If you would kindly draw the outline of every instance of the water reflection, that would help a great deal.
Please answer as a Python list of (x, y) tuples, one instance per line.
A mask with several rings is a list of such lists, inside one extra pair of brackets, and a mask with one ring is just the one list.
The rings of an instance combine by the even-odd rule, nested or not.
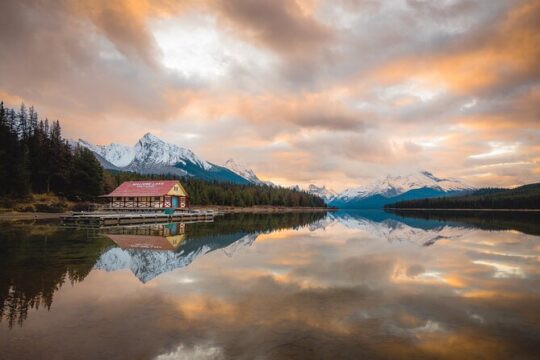
[(4, 224), (0, 229), (1, 233), (0, 238), (0, 320), (7, 319), (8, 325), (12, 326), (16, 323), (21, 324), (27, 316), (29, 309), (43, 307), (50, 309), (54, 293), (66, 282), (74, 283), (83, 280), (92, 269), (100, 255), (110, 244), (100, 237), (94, 237), (85, 232), (75, 232), (52, 225), (38, 225), (30, 226), (22, 224)]
[(486, 230), (515, 230), (527, 234), (536, 235), (540, 235), (540, 212), (536, 211), (515, 212), (511, 211), (435, 211), (437, 212), (410, 210), (394, 210), (391, 214), (396, 215), (405, 221), (411, 221), (442, 222), (450, 224), (456, 224)]
[[(153, 229), (144, 227), (122, 229), (122, 234), (106, 234), (118, 247), (112, 248), (102, 254), (94, 267), (107, 271), (116, 271), (122, 269), (130, 269), (141, 282), (145, 283), (166, 272), (189, 265), (198, 257), (212, 251), (231, 247), (228, 252), (230, 256), (238, 247), (251, 245), (257, 237), (258, 233), (251, 233), (241, 232), (228, 234), (210, 235), (187, 239), (183, 233), (169, 236), (151, 234)], [(165, 225), (158, 225), (159, 228), (168, 230), (170, 227), (185, 230), (185, 224), (169, 224)]]
[(29, 309), (51, 308), (54, 293), (66, 282), (73, 284), (84, 280), (93, 268), (111, 271), (129, 268), (142, 282), (146, 282), (165, 272), (189, 265), (196, 257), (214, 250), (228, 247), (227, 252), (230, 257), (236, 247), (249, 245), (261, 233), (287, 228), (299, 228), (322, 218), (326, 215), (322, 213), (300, 213), (289, 216), (282, 214), (270, 217), (254, 214), (243, 214), (239, 216), (219, 218), (215, 223), (165, 224), (99, 229), (90, 229), (78, 230), (59, 227), (51, 224), (31, 225), (20, 223), (0, 223), (0, 263), (2, 267), (0, 274), (0, 321), (6, 319), (11, 328), (17, 322), (20, 326), (27, 317)]
[[(540, 326), (540, 238), (514, 230), (488, 231), (461, 220), (404, 219), (397, 215), (378, 213), (334, 213), (324, 217), (301, 218), (277, 217), (226, 217), (213, 224), (187, 224), (183, 230), (181, 244), (173, 250), (144, 248), (144, 241), (135, 247), (117, 244), (104, 237), (107, 244), (96, 260), (97, 264), (111, 250), (152, 254), (159, 253), (172, 254), (171, 263), (175, 263), (181, 253), (187, 256), (206, 247), (224, 250), (207, 252), (188, 266), (164, 272), (144, 284), (130, 266), (122, 270), (107, 272), (96, 265), (83, 281), (71, 286), (60, 286), (50, 311), (30, 310), (23, 327), (0, 327), (0, 347), (7, 358), (158, 358), (248, 359), (389, 358), (484, 358), (488, 359), (535, 358), (539, 352)], [(150, 261), (144, 265), (156, 264), (156, 270), (169, 262)], [(155, 229), (148, 229), (139, 236), (156, 236)], [(239, 241), (248, 235), (256, 236), (255, 241)]]

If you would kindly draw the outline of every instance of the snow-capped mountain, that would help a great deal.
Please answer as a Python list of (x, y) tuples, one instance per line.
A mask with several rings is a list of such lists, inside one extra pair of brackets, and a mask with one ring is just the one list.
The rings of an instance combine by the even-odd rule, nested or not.
[(124, 145), (113, 143), (106, 145), (94, 145), (83, 140), (79, 138), (78, 142), (81, 146), (85, 147), (96, 153), (115, 166), (119, 167), (123, 167), (128, 165), (132, 162), (135, 157), (135, 148)]
[(270, 182), (267, 182), (260, 180), (252, 169), (243, 164), (240, 164), (231, 158), (224, 163), (223, 167), (228, 169), (247, 180), (251, 183), (261, 185), (274, 185)]
[(226, 255), (230, 257), (241, 248), (251, 246), (255, 241), (259, 233), (251, 233), (249, 234), (237, 234), (222, 237), (221, 239), (215, 238), (201, 239), (178, 249), (177, 251), (168, 251), (148, 249), (124, 249), (117, 247), (113, 247), (101, 255), (94, 267), (108, 272), (117, 271), (123, 269), (130, 269), (135, 276), (142, 282), (145, 283), (155, 278), (163, 273), (172, 271), (179, 268), (187, 267), (198, 257), (218, 249), (223, 249)]
[(476, 230), (463, 226), (434, 221), (432, 223), (420, 222), (410, 219), (406, 220), (390, 214), (382, 213), (369, 218), (372, 214), (367, 213), (363, 214), (342, 212), (328, 214), (326, 221), (333, 221), (351, 229), (360, 230), (377, 238), (381, 239), (385, 239), (389, 242), (398, 242), (405, 241), (415, 243), (422, 246), (430, 246), (443, 239), (457, 239)]
[(185, 166), (189, 164), (193, 164), (205, 170), (209, 170), (213, 167), (209, 163), (201, 159), (190, 150), (176, 145), (167, 143), (150, 133), (146, 133), (134, 146), (134, 157), (128, 166), (134, 171), (155, 166), (175, 166), (180, 164)]
[(240, 174), (228, 168), (213, 164), (201, 158), (189, 149), (165, 142), (151, 133), (147, 133), (133, 146), (129, 146), (117, 144), (101, 145), (95, 145), (81, 139), (71, 142), (72, 145), (79, 145), (93, 151), (104, 168), (109, 169), (135, 172), (145, 174), (175, 174), (181, 176), (192, 176), (203, 179), (232, 182), (242, 184), (260, 184), (264, 183), (252, 172)]
[(384, 178), (375, 181), (365, 186), (348, 189), (342, 192), (331, 201), (332, 205), (345, 208), (379, 208), (387, 204), (403, 200), (458, 194), (465, 191), (469, 191), (475, 188), (457, 179), (445, 178), (438, 178), (431, 173), (425, 171), (402, 176), (393, 176), (389, 175)]
[(318, 196), (323, 199), (326, 203), (330, 203), (338, 194), (334, 190), (330, 189), (328, 189), (324, 186), (319, 186), (312, 184), (310, 184), (307, 190), (307, 192), (313, 195)]

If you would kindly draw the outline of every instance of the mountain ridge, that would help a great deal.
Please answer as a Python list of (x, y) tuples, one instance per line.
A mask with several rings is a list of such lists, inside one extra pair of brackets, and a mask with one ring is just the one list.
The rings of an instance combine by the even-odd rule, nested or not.
[(385, 178), (380, 178), (364, 186), (347, 189), (339, 194), (330, 201), (328, 205), (344, 208), (381, 208), (390, 203), (394, 203), (399, 201), (433, 197), (457, 195), (466, 192), (474, 190), (475, 188), (458, 179), (448, 178), (439, 178), (427, 171), (420, 171), (412, 174), (392, 176), (388, 174)]
[(239, 167), (232, 159), (230, 166), (234, 162), (235, 167), (220, 166), (205, 160), (197, 155), (190, 149), (166, 142), (151, 133), (147, 133), (133, 146), (112, 143), (107, 145), (95, 145), (85, 140), (81, 139), (69, 142), (73, 145), (79, 145), (92, 151), (103, 167), (110, 170), (135, 172), (142, 174), (171, 174), (181, 176), (191, 176), (205, 180), (211, 181), (230, 182), (238, 184), (254, 184), (261, 185), (268, 184), (257, 177), (253, 170)]
[(260, 179), (258, 177), (252, 169), (243, 164), (238, 162), (231, 158), (229, 158), (222, 166), (228, 169), (247, 180), (251, 183), (261, 185), (275, 186), (276, 185), (269, 181), (263, 181)]

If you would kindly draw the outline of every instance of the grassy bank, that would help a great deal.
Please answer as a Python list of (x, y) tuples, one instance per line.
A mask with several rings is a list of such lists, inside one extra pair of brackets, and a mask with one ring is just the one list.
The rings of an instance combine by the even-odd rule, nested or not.
[(0, 214), (8, 212), (13, 213), (63, 213), (69, 211), (90, 211), (95, 209), (99, 206), (93, 202), (75, 201), (69, 200), (63, 197), (52, 194), (32, 194), (19, 198), (13, 198), (5, 197), (0, 200)]

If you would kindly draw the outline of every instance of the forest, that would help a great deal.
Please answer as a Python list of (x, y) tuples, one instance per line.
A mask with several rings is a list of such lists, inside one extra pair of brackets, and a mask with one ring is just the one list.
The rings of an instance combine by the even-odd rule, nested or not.
[(33, 107), (27, 108), (23, 103), (18, 111), (6, 107), (0, 101), (0, 197), (7, 197), (20, 198), (33, 193), (52, 193), (72, 199), (90, 200), (103, 193), (103, 169), (93, 154), (89, 150), (78, 147), (73, 149), (62, 136), (60, 122), (40, 119)]
[(186, 189), (190, 197), (190, 204), (197, 205), (250, 206), (260, 205), (306, 207), (326, 207), (324, 200), (306, 192), (279, 187), (252, 185), (242, 185), (220, 182), (210, 182), (190, 177), (182, 178), (171, 175), (144, 175), (128, 172), (105, 171), (91, 151), (80, 146), (74, 147), (63, 137), (60, 122), (40, 118), (34, 108), (22, 104), (18, 110), (6, 107), (0, 101), (0, 198), (21, 199), (33, 194), (52, 194), (74, 201), (95, 201), (99, 195), (109, 193), (124, 181), (133, 180), (164, 179), (179, 179)]
[(105, 188), (106, 192), (110, 192), (120, 184), (125, 181), (136, 180), (164, 180), (179, 179), (189, 195), (189, 203), (195, 205), (214, 205), (248, 207), (260, 205), (275, 206), (300, 207), (326, 207), (324, 200), (316, 196), (303, 191), (294, 190), (280, 187), (275, 187), (263, 185), (241, 185), (232, 183), (201, 180), (191, 177), (180, 177), (173, 175), (145, 175), (129, 172), (122, 172), (105, 170)]
[(462, 196), (453, 196), (403, 201), (385, 206), (388, 209), (487, 209), (540, 209), (540, 183), (535, 183), (511, 189), (507, 189), (489, 188), (477, 190), (471, 194)]

